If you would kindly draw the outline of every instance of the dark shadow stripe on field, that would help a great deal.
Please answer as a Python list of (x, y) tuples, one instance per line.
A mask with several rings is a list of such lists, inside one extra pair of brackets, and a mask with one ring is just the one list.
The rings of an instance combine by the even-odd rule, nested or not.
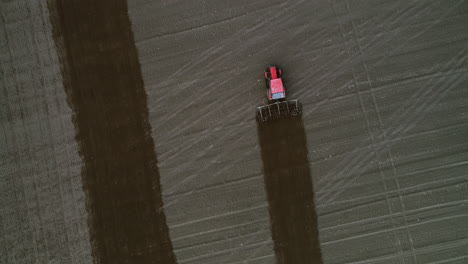
[(264, 177), (268, 200), (272, 235), (277, 262), (283, 264), (322, 263), (317, 226), (317, 219), (315, 210), (313, 189), (307, 157), (308, 153), (303, 123), (301, 116), (297, 116), (263, 123), (257, 123), (263, 166)]
[(49, 0), (49, 7), (54, 33), (54, 37), (62, 65), (62, 71), (68, 102), (74, 113), (73, 118), (83, 163), (82, 174), (83, 185), (87, 198), (87, 206), (93, 258), (96, 263), (176, 263), (163, 211), (158, 168), (150, 126), (148, 122), (147, 98), (143, 85), (142, 76), (128, 16), (126, 0), (105, 1), (101, 0)]

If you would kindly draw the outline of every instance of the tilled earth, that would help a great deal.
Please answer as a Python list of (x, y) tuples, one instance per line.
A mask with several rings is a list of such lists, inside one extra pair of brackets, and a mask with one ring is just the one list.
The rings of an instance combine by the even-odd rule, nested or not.
[[(385, 1), (381, 0), (247, 1), (58, 1), (21, 0), (0, 2), (0, 80), (0, 211), (0, 263), (93, 263), (217, 263), (316, 263), (421, 263), (465, 263), (468, 257), (468, 213), (468, 80), (468, 6), (466, 1)], [(263, 68), (270, 63), (282, 65), (289, 98), (302, 101), (303, 116), (262, 125), (255, 124), (255, 107), (265, 103)]]
[(322, 263), (317, 226), (317, 218), (315, 210), (314, 197), (309, 165), (306, 137), (301, 116), (292, 116), (288, 118), (258, 123), (258, 131), (263, 167), (264, 180), (268, 199), (272, 238), (274, 242), (274, 249), (279, 263)]
[(94, 257), (101, 263), (176, 263), (170, 240), (162, 203), (159, 171), (148, 119), (147, 100), (132, 34), (125, 1), (113, 1), (112, 5), (103, 1), (79, 1), (52, 1), (49, 6), (55, 40), (62, 63), (62, 72), (67, 98), (74, 113), (74, 122), (82, 160), (82, 180), (87, 199), (90, 238)]

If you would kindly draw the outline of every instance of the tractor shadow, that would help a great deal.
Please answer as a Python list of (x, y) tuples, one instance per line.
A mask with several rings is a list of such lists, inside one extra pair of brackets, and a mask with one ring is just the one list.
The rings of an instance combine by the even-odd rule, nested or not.
[(257, 121), (257, 127), (263, 165), (263, 172), (268, 201), (272, 236), (277, 262), (286, 264), (309, 263), (322, 263), (314, 200), (313, 185), (310, 174), (307, 145), (302, 116), (298, 115), (285, 118), (264, 122)]

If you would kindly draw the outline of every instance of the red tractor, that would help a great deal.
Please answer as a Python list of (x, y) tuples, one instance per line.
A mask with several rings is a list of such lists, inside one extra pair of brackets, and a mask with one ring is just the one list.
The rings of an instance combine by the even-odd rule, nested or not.
[(268, 99), (271, 103), (273, 101), (286, 99), (286, 94), (281, 77), (282, 77), (282, 73), (281, 69), (274, 66), (269, 66), (264, 73), (265, 78), (267, 87), (268, 89), (267, 93)]
[(282, 76), (282, 71), (279, 67), (273, 66), (269, 66), (264, 73), (267, 89), (267, 96), (269, 103), (268, 105), (257, 107), (257, 121), (264, 122), (282, 118), (292, 116), (300, 115), (302, 110), (300, 105), (297, 100), (293, 100), (289, 101), (286, 100), (286, 92), (281, 78)]

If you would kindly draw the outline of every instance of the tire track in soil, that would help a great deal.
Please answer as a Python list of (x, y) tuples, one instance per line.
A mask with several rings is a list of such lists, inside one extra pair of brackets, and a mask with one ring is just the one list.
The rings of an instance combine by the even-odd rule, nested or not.
[(54, 36), (61, 63), (65, 89), (67, 93), (67, 100), (74, 112), (73, 119), (80, 148), (80, 155), (83, 161), (82, 174), (83, 185), (87, 198), (88, 223), (90, 231), (94, 263), (176, 263), (164, 213), (160, 210), (163, 206), (162, 202), (159, 175), (150, 125), (148, 121), (147, 96), (144, 90), (141, 71), (128, 16), (126, 0), (109, 1), (79, 0), (49, 0), (48, 3)]
[(307, 155), (308, 153), (302, 115), (263, 123), (257, 122), (257, 126), (263, 164), (263, 172), (269, 207), (272, 236), (277, 263), (286, 264), (317, 263), (322, 263), (314, 199), (313, 187)]

